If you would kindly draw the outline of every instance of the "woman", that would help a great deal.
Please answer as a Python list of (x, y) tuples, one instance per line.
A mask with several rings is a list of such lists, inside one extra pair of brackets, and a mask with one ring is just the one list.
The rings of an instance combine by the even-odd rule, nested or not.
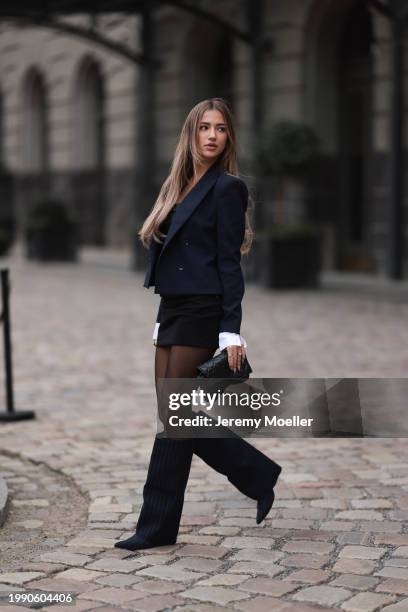
[[(196, 378), (198, 366), (210, 358), (218, 348), (227, 350), (229, 366), (234, 370), (239, 369), (245, 354), (246, 341), (240, 336), (241, 304), (244, 293), (244, 282), (240, 264), (241, 254), (249, 251), (252, 235), (247, 213), (248, 193), (246, 185), (238, 176), (235, 133), (231, 113), (225, 101), (218, 97), (199, 102), (189, 113), (183, 126), (169, 176), (163, 184), (156, 201), (139, 234), (144, 245), (149, 247), (150, 263), (144, 284), (147, 288), (154, 285), (161, 298), (153, 339), (156, 345), (155, 364), (156, 394), (160, 378)], [(143, 503), (134, 536), (115, 543), (116, 547), (134, 550), (176, 543), (176, 541), (193, 452), (222, 474), (244, 494), (257, 501), (257, 524), (265, 518), (274, 501), (273, 488), (281, 470), (280, 466), (239, 437), (172, 439), (156, 435), (143, 494)]]

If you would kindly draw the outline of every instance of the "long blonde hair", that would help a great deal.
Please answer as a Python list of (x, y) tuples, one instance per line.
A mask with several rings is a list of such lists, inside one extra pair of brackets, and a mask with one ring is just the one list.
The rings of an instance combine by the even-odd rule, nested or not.
[[(204, 161), (197, 148), (197, 137), (199, 125), (206, 110), (217, 110), (223, 115), (227, 128), (227, 140), (223, 151), (216, 161), (226, 173), (239, 177), (236, 150), (236, 138), (231, 110), (225, 100), (221, 98), (211, 98), (200, 102), (191, 109), (183, 125), (176, 148), (170, 172), (162, 185), (158, 196), (151, 210), (138, 234), (144, 246), (148, 248), (153, 238), (156, 242), (161, 242), (165, 235), (159, 231), (159, 227), (166, 217), (192, 178), (196, 176), (196, 166)], [(243, 242), (241, 246), (241, 254), (248, 254), (253, 238), (253, 234), (247, 209), (245, 221), (245, 233)]]

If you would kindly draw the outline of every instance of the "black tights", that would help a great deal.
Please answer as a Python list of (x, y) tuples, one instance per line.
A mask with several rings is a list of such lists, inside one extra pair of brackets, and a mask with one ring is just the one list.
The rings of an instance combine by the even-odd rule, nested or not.
[[(167, 422), (169, 414), (168, 409), (168, 393), (162, 395), (162, 401), (160, 400), (159, 379), (194, 379), (197, 375), (197, 366), (203, 363), (212, 357), (216, 349), (179, 345), (174, 345), (170, 346), (156, 347), (155, 360), (155, 382), (157, 402), (159, 419), (167, 431)], [(182, 392), (177, 382), (173, 391)], [(185, 409), (188, 413), (191, 409), (190, 407)], [(184, 416), (191, 416), (191, 414), (186, 415)], [(170, 387), (167, 391), (170, 392)]]
[(155, 362), (155, 373), (156, 393), (157, 391), (157, 384), (158, 378), (195, 378), (197, 375), (197, 366), (203, 363), (212, 357), (216, 349), (212, 348), (205, 348), (175, 345), (170, 346), (156, 347)]

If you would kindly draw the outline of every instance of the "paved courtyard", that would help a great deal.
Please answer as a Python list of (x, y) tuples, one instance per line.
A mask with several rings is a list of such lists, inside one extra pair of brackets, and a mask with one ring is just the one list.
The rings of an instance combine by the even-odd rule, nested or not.
[[(143, 277), (121, 267), (90, 261), (76, 265), (26, 263), (19, 257), (5, 261), (11, 270), (11, 303), (16, 409), (35, 409), (36, 420), (0, 426), (0, 472), (10, 488), (11, 502), (8, 519), (0, 531), (0, 592), (25, 589), (76, 593), (75, 606), (43, 606), (51, 610), (217, 611), (227, 609), (245, 612), (309, 612), (321, 610), (408, 612), (408, 439), (257, 439), (252, 442), (283, 466), (273, 509), (262, 525), (255, 524), (256, 504), (235, 490), (225, 479), (194, 457), (177, 545), (137, 552), (114, 549), (113, 543), (134, 532), (156, 424), (153, 370), (154, 349), (151, 339), (159, 298), (142, 287)], [(248, 355), (256, 377), (406, 377), (408, 369), (408, 304), (346, 292), (274, 292), (248, 285), (245, 298), (242, 332), (248, 343)], [(5, 403), (1, 380), (1, 410)], [(3, 606), (2, 610), (27, 608)]]

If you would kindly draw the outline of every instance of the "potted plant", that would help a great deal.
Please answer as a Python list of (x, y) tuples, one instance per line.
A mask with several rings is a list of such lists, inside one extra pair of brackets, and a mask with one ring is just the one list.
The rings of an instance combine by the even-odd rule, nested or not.
[(38, 203), (32, 210), (29, 215), (27, 225), (25, 230), (26, 248), (27, 258), (43, 261), (76, 261), (77, 257), (77, 228), (76, 224), (69, 216), (65, 207), (62, 203), (52, 200), (47, 200)]
[(257, 233), (257, 238), (260, 248), (260, 256), (269, 264), (262, 280), (268, 287), (285, 288), (317, 287), (321, 265), (321, 234), (318, 227), (304, 221), (302, 211), (296, 220), (290, 219), (285, 205), (290, 187), (296, 184), (300, 190), (304, 187), (304, 181), (317, 157), (319, 150), (319, 142), (314, 130), (309, 126), (293, 121), (285, 120), (277, 123), (266, 133), (258, 154), (258, 161), (261, 172), (264, 176), (272, 176), (276, 187), (276, 195), (273, 211), (273, 225)]

